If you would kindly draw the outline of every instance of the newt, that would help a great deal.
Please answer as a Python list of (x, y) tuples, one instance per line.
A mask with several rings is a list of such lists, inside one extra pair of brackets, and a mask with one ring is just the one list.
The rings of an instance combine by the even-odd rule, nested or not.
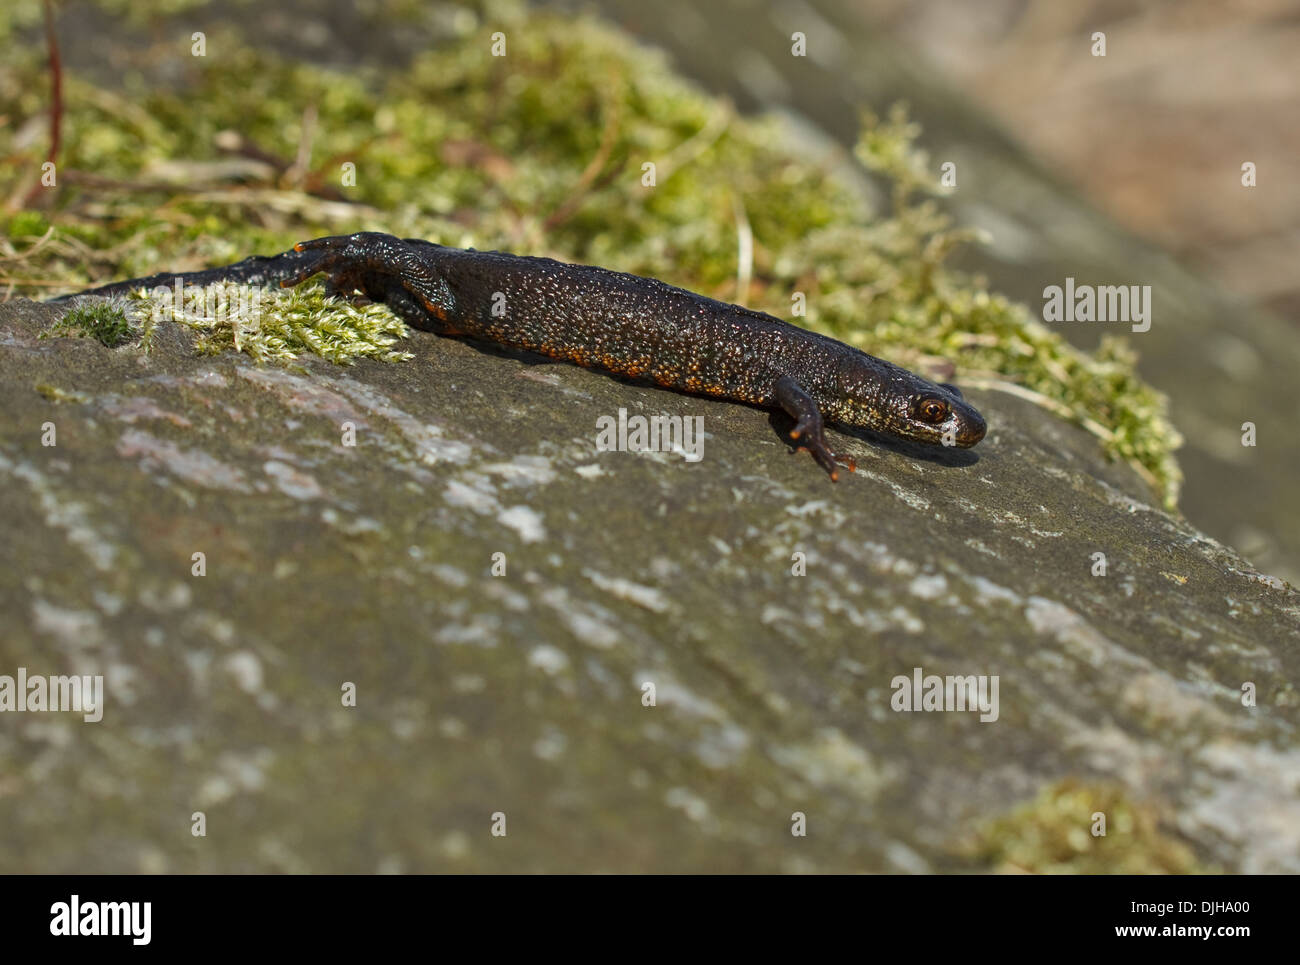
[(828, 421), (918, 443), (969, 448), (985, 437), (985, 420), (953, 384), (936, 383), (846, 344), (756, 311), (712, 299), (649, 278), (545, 258), (454, 248), (372, 231), (303, 241), (281, 255), (252, 257), (225, 267), (184, 273), (165, 273), (90, 289), (58, 300), (85, 295), (109, 296), (161, 285), (231, 283), (292, 287), (322, 272), (332, 294), (382, 302), (414, 328), (508, 346), (690, 393), (783, 410), (796, 421), (789, 435), (836, 481), (840, 463), (853, 471), (853, 459), (833, 452), (825, 440), (824, 423)]

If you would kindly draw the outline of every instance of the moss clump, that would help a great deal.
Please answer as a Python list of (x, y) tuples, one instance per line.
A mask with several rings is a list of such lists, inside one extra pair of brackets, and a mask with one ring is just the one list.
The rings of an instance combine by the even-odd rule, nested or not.
[(266, 289), (217, 284), (188, 290), (184, 301), (177, 305), (168, 289), (161, 292), (139, 289), (128, 296), (134, 314), (152, 326), (162, 319), (184, 325), (198, 332), (197, 349), (208, 355), (233, 348), (261, 361), (287, 362), (306, 352), (320, 356), (338, 364), (348, 364), (361, 357), (393, 362), (408, 360), (413, 355), (391, 348), (398, 340), (409, 336), (408, 326), (380, 304), (356, 306), (344, 300), (326, 295), (321, 284), (310, 284), (292, 290)]
[[(997, 871), (1060, 874), (1169, 874), (1212, 873), (1214, 869), (1202, 867), (1189, 847), (1161, 830), (1158, 809), (1128, 800), (1120, 789), (1066, 780), (1044, 789), (1035, 800), (986, 825), (962, 849), (964, 857)], [(1096, 811), (1105, 814), (1106, 836), (1093, 836), (1092, 829)]]
[(92, 337), (107, 347), (114, 348), (132, 339), (132, 326), (122, 305), (116, 300), (108, 301), (89, 300), (71, 307), (45, 334), (75, 335)]
[(51, 384), (43, 382), (34, 384), (34, 389), (42, 396), (50, 401), (58, 403), (84, 403), (90, 401), (90, 396), (73, 390), (67, 390)]
[[(94, 171), (102, 178), (93, 189), (66, 178), (48, 215), (52, 236), (40, 235), (44, 221), (22, 212), (11, 219), (7, 275), (41, 293), (60, 280), (70, 291), (89, 282), (216, 264), (283, 250), (304, 237), (366, 229), (466, 246), (557, 257), (647, 275), (815, 328), (933, 376), (1025, 397), (1090, 430), (1112, 456), (1128, 460), (1172, 508), (1181, 478), (1173, 453), (1181, 441), (1167, 418), (1166, 399), (1138, 377), (1129, 343), (1111, 339), (1091, 354), (1076, 349), (1013, 304), (944, 264), (948, 253), (971, 236), (954, 228), (930, 195), (936, 178), (915, 143), (919, 132), (901, 111), (866, 116), (855, 159), (887, 184), (888, 204), (878, 210), (841, 153), (822, 151), (777, 118), (744, 119), (673, 74), (661, 55), (590, 19), (550, 15), (504, 1), (468, 4), (444, 24), (442, 38), (400, 71), (341, 73), (285, 60), (231, 38), (210, 37), (223, 56), (184, 59), (189, 85), (149, 86), (129, 76), (130, 98), (66, 77), (66, 123), (79, 137), (67, 139), (61, 171)], [(46, 108), (39, 51), (22, 51), (0, 67), (0, 113), (18, 128)], [(285, 159), (260, 177), (202, 184), (232, 133), (262, 156)], [(192, 188), (145, 188), (163, 161), (193, 172)], [(301, 326), (297, 348), (258, 343), (270, 356), (312, 348)], [(410, 15), (400, 0), (379, 0), (388, 21)], [(8, 172), (39, 169), (39, 145)], [(506, 34), (507, 56), (491, 57), (493, 32)], [(793, 316), (792, 298), (806, 296), (806, 315)], [(204, 347), (235, 343), (216, 331)], [(319, 160), (307, 169), (289, 162), (306, 155)], [(341, 179), (345, 163), (355, 168), (355, 185)], [(336, 348), (328, 330), (319, 344)]]
[[(845, 238), (820, 250), (817, 257), (831, 262), (839, 279), (861, 278), (860, 285), (847, 284), (825, 324), (835, 334), (859, 345), (901, 346), (903, 359), (923, 366), (927, 356), (959, 361), (964, 385), (1007, 391), (1037, 403), (1077, 423), (1099, 438), (1108, 454), (1129, 461), (1173, 509), (1183, 477), (1173, 453), (1183, 440), (1168, 418), (1168, 399), (1137, 376), (1137, 356), (1126, 339), (1105, 336), (1094, 354), (1076, 348), (1035, 319), (1024, 306), (987, 292), (963, 277), (945, 271), (942, 262), (949, 250), (968, 239), (930, 202), (917, 203), (915, 198), (936, 191), (926, 155), (913, 147), (918, 130), (897, 106), (885, 123), (867, 114), (856, 154), (866, 167), (885, 176), (892, 186), (893, 223), (897, 226), (896, 242), (911, 254), (889, 265), (863, 265)], [(876, 289), (883, 284), (889, 286), (889, 297), (878, 299)]]

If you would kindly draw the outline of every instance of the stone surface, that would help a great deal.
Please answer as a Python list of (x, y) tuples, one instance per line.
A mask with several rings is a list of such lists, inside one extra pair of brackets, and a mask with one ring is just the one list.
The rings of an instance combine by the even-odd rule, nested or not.
[[(1143, 484), (1123, 466), (1105, 464), (1090, 436), (1011, 396), (971, 392), (991, 431), (971, 453), (929, 452), (832, 432), (861, 468), (834, 486), (804, 453), (788, 454), (783, 417), (616, 380), (586, 370), (415, 333), (410, 362), (261, 368), (242, 355), (195, 356), (188, 331), (164, 324), (147, 358), (131, 345), (111, 350), (87, 338), (38, 338), (57, 316), (53, 308), (22, 300), (0, 305), (0, 674), (105, 674), (106, 706), (98, 724), (69, 713), (0, 713), (0, 871), (927, 871), (971, 867), (962, 842), (1061, 779), (1111, 787), (1165, 815), (1160, 833), (1188, 844), (1201, 864), (1233, 871), (1300, 871), (1300, 754), (1297, 750), (1300, 596), (1185, 522), (1151, 507)], [(595, 451), (596, 419), (619, 412), (704, 417), (704, 458)], [(999, 716), (892, 711), (892, 679), (924, 673), (999, 676)], [(1106, 847), (1151, 848), (1114, 827)], [(807, 837), (790, 835), (794, 811), (807, 814)], [(494, 812), (506, 814), (507, 837), (491, 836)], [(190, 834), (195, 811), (206, 815), (206, 837)], [(1258, 707), (1242, 706), (1245, 682), (1257, 687)], [(356, 684), (356, 707), (341, 705), (345, 683)], [(1091, 575), (1097, 552), (1107, 555), (1107, 575)], [(656, 706), (643, 706), (644, 684), (655, 684)]]

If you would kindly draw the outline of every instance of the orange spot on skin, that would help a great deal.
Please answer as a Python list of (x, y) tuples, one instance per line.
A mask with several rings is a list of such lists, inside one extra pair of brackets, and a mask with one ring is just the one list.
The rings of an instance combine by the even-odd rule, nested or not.
[(447, 314), (445, 308), (434, 304), (422, 297), (421, 302), (427, 310), (441, 321), (447, 321)]

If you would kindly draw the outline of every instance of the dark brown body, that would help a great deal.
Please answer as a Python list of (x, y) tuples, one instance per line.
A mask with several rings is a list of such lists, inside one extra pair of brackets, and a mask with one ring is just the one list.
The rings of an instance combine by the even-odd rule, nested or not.
[(457, 249), (373, 232), (317, 239), (278, 256), (251, 258), (228, 267), (178, 275), (168, 274), (109, 285), (82, 294), (108, 295), (156, 285), (230, 283), (293, 285), (321, 271), (340, 295), (358, 292), (388, 305), (414, 327), (511, 346), (689, 392), (784, 409), (798, 420), (793, 433), (834, 478), (837, 458), (824, 443), (821, 417), (921, 442), (968, 447), (984, 435), (984, 421), (952, 386), (939, 385), (852, 347), (769, 316), (642, 277), (548, 259)]

